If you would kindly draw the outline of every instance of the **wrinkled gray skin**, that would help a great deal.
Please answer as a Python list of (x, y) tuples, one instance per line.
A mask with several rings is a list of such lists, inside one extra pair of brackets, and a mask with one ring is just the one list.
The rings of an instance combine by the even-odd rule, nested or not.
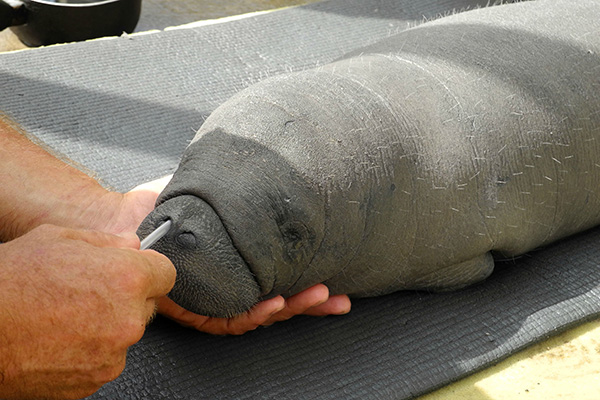
[(290, 295), (322, 281), (334, 292), (367, 297), (405, 289), (450, 290), (485, 279), (493, 270), (492, 252), (512, 257), (600, 223), (600, 21), (600, 1), (566, 1), (518, 3), (458, 14), (406, 31), (327, 66), (316, 69), (272, 78), (239, 93), (211, 114), (187, 149), (171, 183), (160, 196), (157, 208), (139, 228), (142, 237), (167, 217), (176, 223), (169, 235), (154, 247), (172, 259), (178, 268), (178, 281), (170, 296), (187, 309), (205, 315), (228, 316), (243, 312), (260, 300), (279, 294)]

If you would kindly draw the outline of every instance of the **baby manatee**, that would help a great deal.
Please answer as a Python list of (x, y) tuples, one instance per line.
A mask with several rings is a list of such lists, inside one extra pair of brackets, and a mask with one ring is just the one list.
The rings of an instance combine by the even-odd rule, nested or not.
[(313, 69), (269, 78), (236, 94), (211, 114), (184, 153), (174, 177), (159, 197), (156, 209), (140, 227), (141, 237), (166, 218), (172, 219), (176, 227), (153, 248), (171, 257), (179, 272), (171, 297), (185, 308), (204, 315), (225, 316), (241, 313), (260, 300), (280, 294), (291, 295), (322, 281), (332, 292), (360, 296), (375, 296), (399, 290), (452, 290), (483, 280), (493, 271), (495, 253), (510, 258), (600, 224), (600, 34), (600, 1), (537, 0), (475, 10), (432, 21), (390, 37), (332, 63)]

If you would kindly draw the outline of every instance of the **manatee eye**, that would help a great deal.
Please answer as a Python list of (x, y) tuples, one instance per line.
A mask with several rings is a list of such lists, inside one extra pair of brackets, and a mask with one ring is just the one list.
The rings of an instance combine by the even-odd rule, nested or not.
[(298, 243), (305, 239), (308, 235), (308, 231), (306, 227), (302, 223), (298, 221), (290, 221), (283, 224), (281, 228), (281, 232), (286, 242), (293, 244), (293, 247), (297, 247)]
[(191, 232), (183, 232), (178, 235), (176, 241), (180, 246), (185, 247), (195, 247), (196, 245), (196, 239), (195, 235)]
[(314, 235), (301, 221), (289, 221), (280, 226), (280, 230), (284, 240), (287, 257), (293, 262), (301, 262), (302, 258), (307, 257), (311, 250), (314, 243)]

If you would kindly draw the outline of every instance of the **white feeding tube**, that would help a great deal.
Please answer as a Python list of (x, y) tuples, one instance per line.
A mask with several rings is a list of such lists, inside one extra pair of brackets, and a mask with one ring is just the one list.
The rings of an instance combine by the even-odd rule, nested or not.
[(172, 225), (172, 220), (166, 220), (145, 238), (141, 242), (140, 246), (140, 250), (144, 250), (149, 248), (153, 245), (164, 236), (168, 233)]

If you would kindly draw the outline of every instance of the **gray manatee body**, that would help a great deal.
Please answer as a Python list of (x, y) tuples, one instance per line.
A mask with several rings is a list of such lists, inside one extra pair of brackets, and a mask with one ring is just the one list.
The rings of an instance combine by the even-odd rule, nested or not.
[(450, 290), (485, 279), (494, 269), (493, 252), (512, 257), (600, 224), (600, 25), (600, 1), (537, 1), (475, 10), (423, 24), (320, 68), (271, 78), (242, 91), (212, 113), (185, 152), (177, 171), (138, 233), (143, 236), (168, 217), (176, 226), (154, 248), (170, 257), (178, 269), (178, 280), (170, 296), (185, 308), (204, 315), (228, 316), (243, 312), (258, 301), (279, 294), (290, 295), (322, 281), (334, 292), (358, 296), (373, 296), (406, 289)]

